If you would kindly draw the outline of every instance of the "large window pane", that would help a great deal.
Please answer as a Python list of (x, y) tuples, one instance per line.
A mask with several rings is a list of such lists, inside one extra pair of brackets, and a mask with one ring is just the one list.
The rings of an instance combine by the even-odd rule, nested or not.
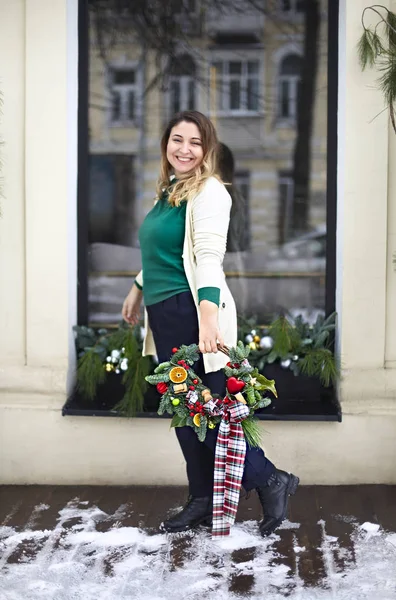
[(241, 92), (241, 86), (240, 81), (231, 80), (230, 85), (230, 109), (233, 110), (237, 110), (240, 108), (241, 104), (241, 98), (240, 100)]
[[(224, 266), (240, 315), (265, 325), (278, 311), (301, 312), (311, 320), (325, 308), (327, 144), (327, 1), (269, 0), (264, 3), (245, 0), (174, 1), (153, 0), (130, 3), (101, 0), (91, 2), (89, 77), (89, 141), (90, 161), (89, 218), (89, 318), (90, 324), (116, 324), (120, 319), (122, 302), (141, 264), (137, 232), (143, 219), (152, 206), (160, 164), (159, 142), (169, 116), (181, 110), (194, 109), (211, 115), (224, 149), (219, 169), (233, 199), (228, 245)], [(304, 11), (315, 13), (304, 19)], [(306, 32), (305, 23), (312, 24)]]

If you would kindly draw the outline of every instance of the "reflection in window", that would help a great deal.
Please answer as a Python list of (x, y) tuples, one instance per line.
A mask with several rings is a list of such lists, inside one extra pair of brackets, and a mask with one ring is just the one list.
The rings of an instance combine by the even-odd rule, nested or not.
[(216, 70), (216, 74), (218, 93), (218, 107), (221, 112), (257, 112), (259, 109), (259, 60), (225, 60), (212, 63)]
[(305, 0), (280, 0), (280, 10), (285, 13), (300, 13), (304, 12), (305, 6)]
[(294, 204), (294, 181), (292, 175), (288, 173), (281, 173), (279, 177), (279, 218), (278, 223), (279, 245), (281, 245), (288, 241), (292, 236), (293, 202)]
[(170, 70), (169, 85), (169, 97), (170, 114), (174, 114), (181, 111), (195, 109), (195, 80), (196, 70), (194, 60), (188, 55), (182, 55), (175, 58)]
[[(232, 198), (232, 210), (225, 263), (238, 311), (263, 323), (279, 310), (322, 310), (324, 306), (326, 258), (313, 253), (311, 246), (325, 237), (326, 209), (327, 84), (327, 0), (322, 0), (316, 25), (303, 17), (303, 4), (295, 0), (267, 2), (255, 1), (255, 11), (250, 10), (251, 0), (210, 0), (203, 2), (196, 0), (121, 2), (103, 0), (89, 4), (93, 18), (89, 63), (89, 104), (90, 184), (88, 197), (80, 200), (89, 206), (90, 322), (118, 323), (122, 303), (131, 284), (131, 272), (139, 271), (141, 263), (137, 232), (144, 217), (152, 207), (159, 170), (159, 144), (163, 126), (173, 113), (191, 109), (210, 113), (225, 151), (222, 175)], [(304, 95), (299, 104), (300, 86)]]
[(301, 57), (295, 54), (289, 54), (281, 61), (279, 75), (279, 117), (281, 118), (295, 120), (297, 115), (297, 110), (301, 77)]
[(133, 122), (136, 117), (136, 109), (138, 89), (137, 88), (137, 76), (136, 69), (132, 68), (121, 68), (111, 67), (110, 72), (111, 100), (111, 122), (114, 124), (125, 124)]

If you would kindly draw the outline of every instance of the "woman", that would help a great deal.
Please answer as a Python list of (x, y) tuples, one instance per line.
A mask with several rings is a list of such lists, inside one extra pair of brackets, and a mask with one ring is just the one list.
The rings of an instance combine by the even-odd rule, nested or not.
[[(177, 114), (168, 124), (161, 141), (161, 170), (157, 188), (157, 201), (146, 217), (139, 231), (143, 267), (124, 302), (122, 314), (127, 323), (135, 324), (139, 321), (141, 302), (144, 294), (146, 334), (143, 351), (144, 355), (157, 354), (159, 362), (168, 361), (174, 347), (198, 343), (202, 354), (199, 362), (194, 368), (205, 384), (215, 393), (223, 394), (225, 390), (225, 378), (222, 370), (228, 358), (217, 350), (217, 344), (232, 346), (237, 342), (237, 325), (235, 304), (225, 280), (222, 264), (225, 251), (231, 204), (231, 198), (216, 172), (216, 155), (218, 147), (216, 132), (210, 120), (195, 110)], [(191, 427), (176, 428), (176, 434), (186, 461), (190, 497), (182, 511), (161, 525), (168, 532), (184, 531), (202, 523), (209, 524), (212, 516), (213, 472), (217, 429), (209, 430), (204, 444), (200, 442)], [(246, 491), (256, 489), (264, 511), (264, 519), (259, 525), (262, 536), (269, 535), (286, 517), (289, 494), (294, 493), (298, 484), (298, 478), (276, 468), (264, 455), (263, 450), (247, 448), (242, 484)]]

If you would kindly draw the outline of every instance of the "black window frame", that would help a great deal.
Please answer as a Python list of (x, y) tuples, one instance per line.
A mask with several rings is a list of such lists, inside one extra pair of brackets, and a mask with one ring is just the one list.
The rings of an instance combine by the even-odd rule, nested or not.
[[(77, 269), (78, 280), (77, 295), (77, 325), (88, 325), (88, 273), (89, 187), (89, 143), (88, 134), (89, 130), (88, 107), (89, 100), (88, 79), (89, 67), (88, 0), (79, 0), (78, 7), (78, 139), (77, 214), (78, 218), (77, 251), (78, 264)], [(337, 115), (338, 103), (338, 70), (339, 0), (328, 0), (328, 66), (327, 127), (327, 169), (326, 214), (327, 238), (325, 279), (326, 277), (325, 310), (326, 316), (335, 311), (336, 301), (336, 244), (337, 196), (337, 152), (338, 146), (337, 129), (338, 119)], [(341, 410), (336, 397), (336, 391), (332, 390), (331, 402), (335, 410), (313, 412), (307, 409), (304, 414), (293, 414), (293, 408), (287, 407), (278, 414), (264, 414), (259, 417), (265, 420), (341, 421)], [(119, 416), (115, 411), (78, 410), (69, 399), (63, 408), (62, 414), (110, 416)], [(141, 417), (158, 416), (154, 413), (140, 413)]]

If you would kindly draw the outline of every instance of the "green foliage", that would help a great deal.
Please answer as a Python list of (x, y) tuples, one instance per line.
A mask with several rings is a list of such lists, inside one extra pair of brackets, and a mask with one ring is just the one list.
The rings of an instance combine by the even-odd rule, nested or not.
[(162, 382), (166, 383), (169, 382), (169, 372), (160, 372), (162, 373), (147, 376), (146, 379), (147, 382), (153, 385), (155, 385)]
[(207, 431), (207, 424), (208, 422), (206, 417), (202, 416), (201, 416), (199, 428), (195, 428), (198, 436), (199, 441), (203, 442), (205, 439)]
[(332, 382), (334, 385), (339, 377), (339, 372), (336, 365), (331, 351), (325, 348), (311, 349), (304, 357), (299, 360), (298, 364), (301, 372), (309, 376), (318, 376), (322, 384), (327, 388)]
[(92, 350), (92, 351), (87, 352), (78, 360), (77, 377), (77, 390), (90, 400), (93, 400), (96, 394), (97, 386), (104, 382), (106, 377), (106, 373), (104, 369), (102, 360), (98, 353)]
[(147, 384), (145, 378), (151, 370), (151, 359), (147, 357), (142, 357), (140, 348), (141, 344), (137, 334), (138, 328), (131, 328), (127, 323), (121, 322), (117, 330), (111, 331), (104, 329), (95, 330), (85, 326), (74, 326), (76, 348), (78, 353), (77, 372), (77, 388), (88, 400), (94, 400), (98, 386), (104, 383), (106, 379), (106, 357), (114, 350), (123, 350), (123, 355), (128, 361), (128, 368), (120, 374), (125, 390), (124, 398), (113, 408), (126, 416), (132, 416), (143, 409), (144, 394), (147, 388)]
[(185, 360), (190, 366), (199, 360), (200, 354), (198, 345), (194, 344), (188, 346), (184, 345), (180, 346), (177, 352), (173, 354), (171, 359), (172, 363), (176, 364), (180, 360)]
[(252, 448), (256, 447), (260, 448), (262, 444), (260, 431), (257, 419), (248, 419), (241, 422), (247, 444)]
[(272, 353), (277, 355), (280, 358), (286, 358), (290, 352), (299, 345), (299, 338), (298, 333), (285, 316), (281, 315), (271, 324), (270, 333), (274, 340), (274, 344)]
[[(358, 56), (362, 70), (368, 68), (377, 67), (382, 74), (379, 80), (379, 85), (382, 92), (389, 111), (393, 129), (396, 133), (396, 117), (395, 113), (396, 91), (396, 14), (390, 11), (384, 5), (372, 5), (364, 9), (362, 15), (362, 22), (363, 32), (357, 46)], [(364, 22), (366, 11), (374, 12), (378, 17), (375, 26), (371, 27), (366, 27)], [(384, 25), (385, 35), (381, 37), (378, 33), (380, 25)]]
[(147, 355), (146, 357), (138, 356), (135, 365), (135, 369), (130, 367), (125, 371), (122, 382), (125, 386), (125, 394), (123, 398), (114, 408), (128, 417), (134, 417), (137, 412), (142, 412), (144, 405), (144, 395), (148, 386), (145, 378), (151, 370), (151, 360)]
[(271, 348), (262, 348), (258, 345), (250, 353), (249, 362), (257, 369), (249, 375), (257, 378), (256, 389), (262, 392), (268, 390), (276, 394), (274, 382), (269, 382), (259, 373), (264, 369), (265, 365), (286, 360), (290, 361), (290, 369), (296, 376), (302, 373), (319, 378), (323, 385), (328, 386), (335, 383), (339, 375), (332, 350), (333, 337), (336, 326), (336, 313), (332, 313), (326, 319), (323, 315), (318, 316), (315, 323), (311, 325), (300, 316), (294, 319), (285, 315), (277, 316), (269, 326), (264, 329), (259, 327), (252, 319), (244, 322), (240, 320), (239, 337), (245, 338), (247, 334), (253, 335), (253, 330), (258, 337), (269, 336), (274, 341)]
[(187, 421), (187, 417), (183, 415), (174, 414), (172, 419), (171, 422), (171, 427), (181, 427), (185, 426)]

